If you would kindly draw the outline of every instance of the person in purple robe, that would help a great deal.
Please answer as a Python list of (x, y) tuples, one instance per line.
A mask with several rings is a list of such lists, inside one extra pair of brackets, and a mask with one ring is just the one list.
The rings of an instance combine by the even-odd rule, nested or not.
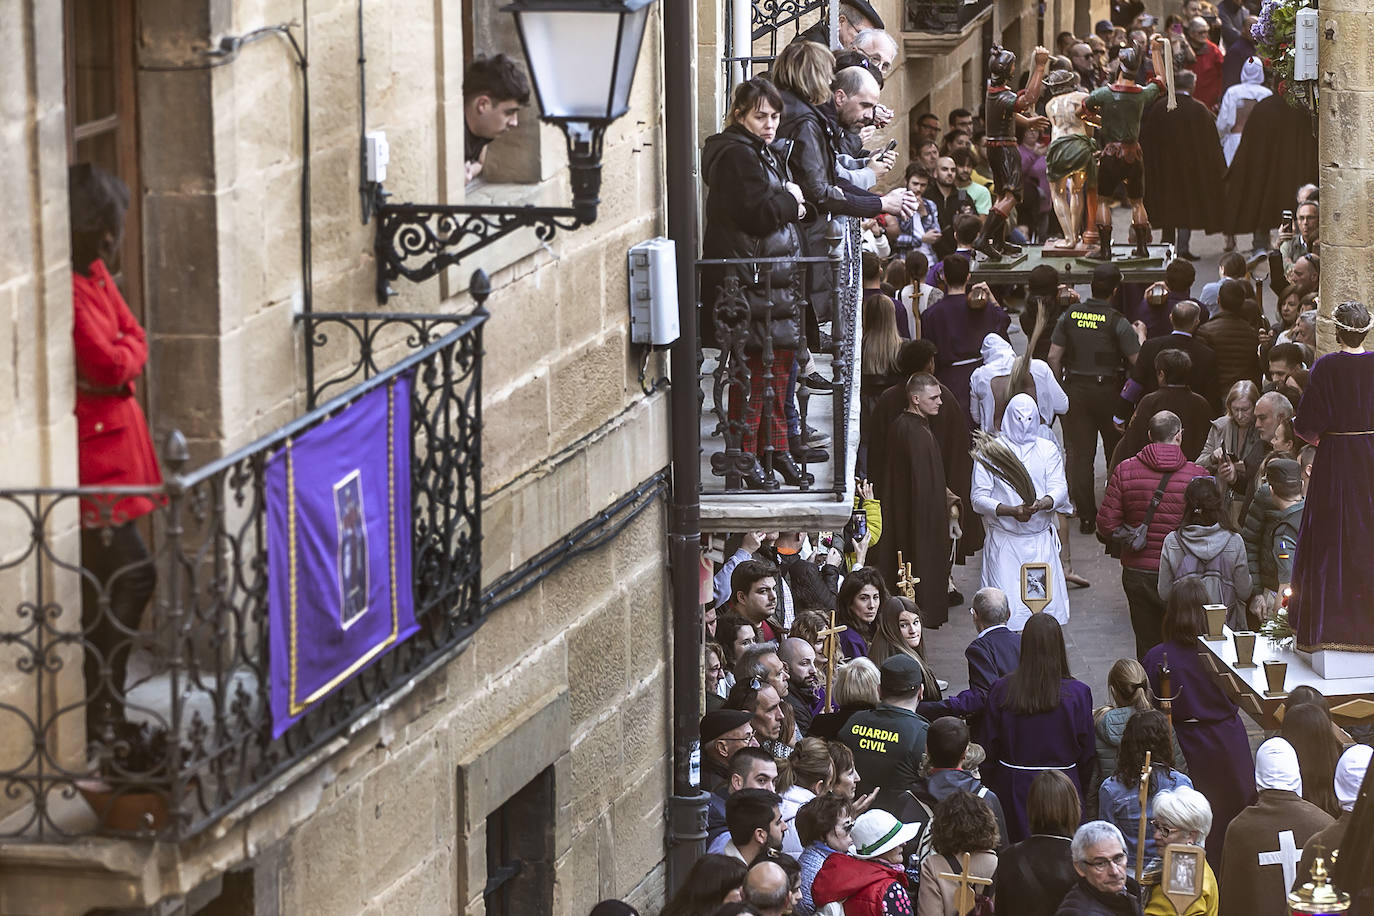
[(1368, 476), (1374, 465), (1374, 356), (1364, 350), (1363, 341), (1374, 326), (1368, 310), (1358, 302), (1340, 304), (1333, 315), (1341, 350), (1322, 357), (1313, 367), (1294, 422), (1294, 430), (1303, 439), (1317, 447), (1306, 495), (1292, 577), (1289, 615), (1298, 648), (1305, 651), (1330, 650), (1374, 652), (1374, 568), (1369, 561), (1369, 546), (1374, 535), (1374, 490)]
[[(1254, 769), (1247, 734), (1238, 709), (1200, 658), (1196, 640), (1206, 629), (1203, 605), (1210, 601), (1201, 578), (1189, 577), (1175, 584), (1168, 601), (1162, 627), (1162, 641), (1147, 652), (1142, 662), (1156, 699), (1171, 697), (1173, 726), (1195, 788), (1206, 796), (1212, 806), (1213, 824), (1206, 843), (1207, 859), (1214, 869), (1220, 869), (1227, 826), (1235, 816), (1256, 800)], [(1163, 686), (1162, 668), (1167, 666), (1169, 673), (1168, 690)]]
[(953, 254), (943, 259), (942, 266), (947, 292), (941, 300), (928, 308), (922, 316), (922, 337), (936, 345), (935, 374), (939, 381), (953, 392), (964, 414), (972, 420), (970, 408), (970, 382), (972, 374), (982, 363), (982, 342), (990, 332), (1008, 339), (1009, 316), (998, 304), (986, 284), (980, 283), (968, 289), (969, 261), (963, 255)]
[(1081, 800), (1096, 757), (1091, 689), (1071, 676), (1060, 623), (1048, 614), (1033, 614), (1022, 631), (1020, 660), (1013, 673), (996, 681), (989, 691), (983, 729), (987, 759), (997, 763), (983, 770), (984, 781), (1002, 802), (1007, 822), (1009, 842), (1018, 842), (1030, 836), (1027, 802), (1032, 783), (1042, 770), (1060, 770), (1073, 781)]

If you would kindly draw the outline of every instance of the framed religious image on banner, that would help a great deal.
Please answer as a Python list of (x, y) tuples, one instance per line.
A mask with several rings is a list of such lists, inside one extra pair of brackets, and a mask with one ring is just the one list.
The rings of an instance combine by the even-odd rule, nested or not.
[(1034, 613), (1039, 613), (1053, 601), (1053, 581), (1050, 564), (1043, 562), (1030, 562), (1021, 565), (1021, 601)]
[(1204, 889), (1205, 869), (1203, 858), (1205, 853), (1201, 847), (1187, 844), (1171, 844), (1164, 849), (1161, 882), (1163, 891), (1179, 913), (1185, 912), (1191, 904), (1201, 897)]

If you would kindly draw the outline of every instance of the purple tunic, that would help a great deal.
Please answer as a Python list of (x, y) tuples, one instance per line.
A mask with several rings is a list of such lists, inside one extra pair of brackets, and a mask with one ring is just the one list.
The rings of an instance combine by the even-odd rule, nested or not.
[[(1369, 560), (1369, 545), (1374, 535), (1374, 487), (1368, 479), (1374, 464), (1374, 354), (1331, 353), (1316, 361), (1294, 422), (1296, 433), (1317, 447), (1303, 513), (1293, 571), (1290, 616), (1298, 647), (1304, 650), (1332, 649), (1374, 652), (1374, 565)], [(1357, 435), (1336, 435), (1338, 431), (1361, 433)]]
[(1096, 754), (1091, 689), (1072, 677), (1061, 680), (1061, 700), (1059, 706), (1049, 712), (1025, 715), (1015, 713), (1007, 707), (1010, 676), (996, 680), (989, 693), (983, 731), (989, 761), (997, 761), (995, 766), (983, 768), (984, 781), (1001, 801), (1006, 817), (1009, 842), (1019, 842), (1030, 835), (1026, 805), (1031, 784), (1042, 769), (1060, 769), (1073, 780), (1082, 797)]
[(965, 293), (946, 296), (926, 310), (922, 317), (922, 337), (937, 345), (935, 374), (954, 394), (966, 416), (970, 416), (970, 379), (975, 369), (982, 365), (981, 349), (984, 338), (991, 332), (1008, 339), (1009, 315), (999, 306), (992, 303), (982, 309), (969, 309)]
[(1237, 814), (1256, 800), (1255, 775), (1247, 734), (1238, 709), (1200, 659), (1196, 646), (1170, 642), (1157, 645), (1146, 653), (1143, 664), (1155, 695), (1161, 695), (1160, 665), (1166, 653), (1171, 674), (1172, 719), (1179, 744), (1188, 763), (1189, 775), (1196, 789), (1209, 799), (1213, 813), (1213, 824), (1206, 843), (1207, 857), (1214, 869), (1219, 869), (1227, 826)]

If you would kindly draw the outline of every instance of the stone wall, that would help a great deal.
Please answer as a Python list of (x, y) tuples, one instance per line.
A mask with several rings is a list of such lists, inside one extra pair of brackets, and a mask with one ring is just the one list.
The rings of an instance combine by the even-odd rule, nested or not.
[[(256, 913), (480, 913), (486, 876), (485, 818), (538, 772), (553, 768), (555, 913), (581, 914), (603, 896), (627, 896), (652, 912), (663, 894), (664, 806), (670, 787), (670, 648), (664, 512), (654, 505), (620, 535), (495, 612), (462, 652), (348, 739), (340, 739), (202, 837), (174, 849), (116, 844), (0, 848), (0, 914), (79, 912), (98, 906), (145, 906), (214, 886), (253, 899)], [(304, 410), (300, 198), (304, 157), (309, 156), (314, 309), (373, 311), (372, 227), (360, 221), (357, 0), (257, 0), (143, 0), (139, 5), (138, 82), (152, 421), (156, 435), (176, 427), (189, 436), (193, 466), (275, 429)], [(628, 341), (627, 248), (663, 232), (661, 7), (653, 8), (629, 112), (606, 135), (600, 219), (543, 245), (526, 229), (423, 286), (400, 281), (388, 311), (468, 310), (467, 275), (482, 266), (493, 279), (484, 368), (484, 583), (518, 567), (667, 464), (667, 403), (638, 387), (640, 350)], [(6, 9), (1, 125), (13, 154), (2, 167), (12, 206), (0, 268), (0, 344), (17, 356), (0, 371), (0, 426), (11, 444), (3, 484), (69, 484), (75, 481), (60, 4), (30, 1)], [(363, 25), (367, 59), (367, 128), (386, 130), (392, 151), (388, 188), (398, 200), (463, 202), (461, 83), (465, 30), (461, 4), (414, 0), (366, 0)], [(570, 197), (563, 138), (529, 107), (520, 130), (491, 147), (491, 179), (471, 199), (567, 205)], [(201, 51), (221, 38), (290, 21), (310, 61), (309, 146), (304, 141), (303, 75), (280, 35), (245, 45), (234, 61), (207, 71)], [(494, 0), (478, 0), (477, 49), (517, 50), (513, 23)], [(324, 352), (320, 372), (345, 363), (347, 351)], [(378, 360), (384, 365), (406, 352), (399, 344)]]

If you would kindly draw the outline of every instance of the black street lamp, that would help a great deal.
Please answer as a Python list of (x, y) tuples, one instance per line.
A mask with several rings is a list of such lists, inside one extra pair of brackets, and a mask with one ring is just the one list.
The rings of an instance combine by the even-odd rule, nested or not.
[(559, 229), (572, 230), (596, 221), (599, 198), (604, 133), (609, 124), (625, 114), (652, 0), (516, 0), (504, 8), (514, 16), (543, 120), (561, 127), (567, 141), (573, 200), (571, 207), (386, 204), (386, 193), (377, 185), (377, 299), (384, 304), (393, 292), (389, 282), (401, 276), (418, 283), (518, 229), (530, 225), (542, 241), (549, 241)]

